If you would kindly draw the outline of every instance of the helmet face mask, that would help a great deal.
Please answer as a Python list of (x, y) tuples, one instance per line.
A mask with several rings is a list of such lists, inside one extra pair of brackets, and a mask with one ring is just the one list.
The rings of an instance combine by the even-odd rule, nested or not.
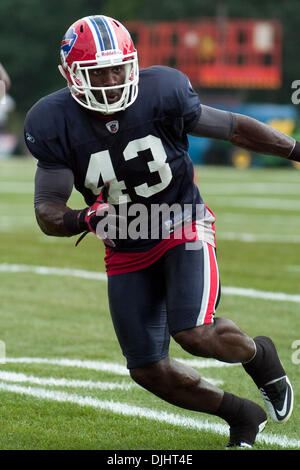
[[(130, 36), (127, 30), (122, 24), (111, 18), (102, 16), (86, 17), (74, 23), (69, 29), (63, 39), (61, 47), (61, 62), (60, 71), (67, 80), (70, 91), (74, 99), (85, 108), (105, 114), (111, 114), (124, 110), (134, 102), (138, 93), (138, 84), (139, 74), (137, 54)], [(107, 67), (113, 68), (120, 67), (124, 68), (124, 82), (113, 86), (92, 86), (90, 72)], [(115, 89), (120, 90), (120, 99), (110, 104), (106, 94)]]

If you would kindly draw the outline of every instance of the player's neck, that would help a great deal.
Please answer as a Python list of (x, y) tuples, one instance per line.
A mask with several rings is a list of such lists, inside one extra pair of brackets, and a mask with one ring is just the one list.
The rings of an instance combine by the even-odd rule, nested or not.
[(87, 109), (88, 114), (93, 117), (101, 121), (108, 122), (115, 119), (116, 115), (116, 113), (114, 114), (106, 115), (96, 111), (94, 111)]

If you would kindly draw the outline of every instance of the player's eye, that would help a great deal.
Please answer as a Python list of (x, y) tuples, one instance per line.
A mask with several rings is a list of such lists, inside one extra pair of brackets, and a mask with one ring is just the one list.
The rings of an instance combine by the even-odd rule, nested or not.
[(122, 65), (117, 65), (119, 66), (115, 66), (113, 69), (113, 72), (117, 74), (119, 74), (124, 70), (124, 66)]
[(95, 69), (90, 72), (92, 76), (100, 76), (102, 74), (102, 70), (100, 69)]

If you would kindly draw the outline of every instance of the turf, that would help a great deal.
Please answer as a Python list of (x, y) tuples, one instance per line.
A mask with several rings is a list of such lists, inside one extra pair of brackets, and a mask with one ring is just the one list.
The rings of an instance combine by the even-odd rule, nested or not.
[[(292, 361), (292, 343), (300, 338), (300, 302), (268, 300), (226, 294), (225, 287), (230, 286), (299, 295), (300, 252), (298, 246), (300, 239), (300, 209), (299, 172), (295, 169), (250, 169), (245, 171), (219, 167), (198, 167), (198, 184), (205, 200), (216, 216), (218, 262), (224, 291), (217, 314), (230, 318), (251, 336), (266, 334), (273, 338), (295, 390), (295, 407), (293, 416), (286, 425), (279, 426), (269, 421), (264, 434), (270, 437), (271, 443), (259, 440), (256, 445), (257, 450), (296, 448), (288, 444), (299, 439), (299, 365)], [(0, 389), (0, 448), (4, 450), (55, 450), (109, 450), (114, 449), (147, 450), (223, 450), (228, 439), (226, 435), (216, 431), (216, 426), (225, 424), (218, 418), (181, 409), (168, 404), (135, 385), (129, 390), (113, 389), (109, 391), (84, 387), (72, 388), (65, 386), (38, 385), (31, 382), (29, 377), (111, 382), (133, 384), (129, 376), (107, 371), (42, 363), (7, 362), (0, 365), (0, 372), (14, 372), (27, 375), (27, 382), (19, 383), (0, 378), (0, 384), (11, 389)], [(5, 343), (7, 359), (26, 358), (73, 359), (126, 365), (117, 342), (109, 314), (105, 281), (54, 275), (41, 275), (31, 272), (10, 272), (4, 269), (0, 273), (0, 340)], [(66, 268), (105, 272), (103, 260), (104, 251), (101, 243), (91, 234), (75, 249), (75, 238), (56, 238), (44, 236), (37, 226), (32, 205), (35, 164), (30, 158), (16, 159), (0, 159), (0, 264)], [(203, 368), (199, 371), (203, 376), (222, 381), (221, 388), (262, 404), (261, 396), (240, 366)], [(125, 411), (127, 406), (158, 413), (157, 418), (125, 414), (107, 409), (106, 403), (121, 403)], [(165, 412), (177, 418), (210, 423), (213, 427), (206, 430), (161, 421)], [(172, 341), (169, 353), (174, 357), (188, 360), (193, 358)], [(73, 193), (69, 205), (75, 208), (84, 207), (81, 195)], [(103, 407), (77, 404), (79, 397), (93, 399)], [(63, 401), (61, 392), (65, 392), (67, 399)]]

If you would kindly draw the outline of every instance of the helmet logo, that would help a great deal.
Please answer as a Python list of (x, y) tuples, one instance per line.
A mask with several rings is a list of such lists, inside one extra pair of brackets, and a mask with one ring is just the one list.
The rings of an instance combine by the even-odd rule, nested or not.
[(105, 51), (101, 51), (100, 54), (98, 54), (100, 53), (96, 54), (101, 56), (99, 57), (104, 56), (115, 55), (119, 53), (119, 51), (113, 50), (109, 50)]
[(108, 122), (107, 121), (106, 126), (109, 131), (109, 132), (113, 133), (117, 133), (119, 129), (119, 122), (117, 120), (113, 120), (113, 121)]
[(74, 28), (70, 28), (67, 32), (63, 38), (61, 45), (61, 49), (63, 52), (66, 58), (71, 51), (78, 37), (78, 36), (75, 32)]

